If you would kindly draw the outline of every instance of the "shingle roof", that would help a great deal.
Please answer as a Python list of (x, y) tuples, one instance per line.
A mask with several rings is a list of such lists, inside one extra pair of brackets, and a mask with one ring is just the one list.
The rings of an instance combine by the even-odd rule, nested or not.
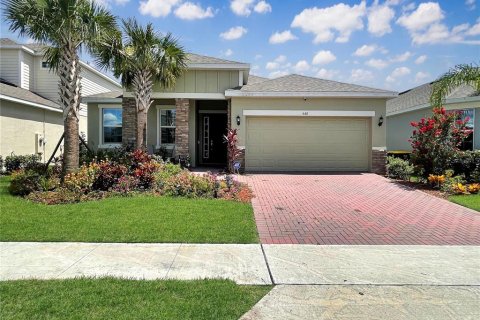
[(239, 62), (228, 60), (212, 57), (196, 54), (192, 53), (188, 53), (187, 56), (188, 62), (194, 64), (243, 64), (243, 62)]
[(62, 110), (61, 106), (58, 104), (35, 93), (31, 91), (18, 87), (11, 83), (5, 80), (0, 79), (0, 94), (4, 95), (9, 97), (18, 99), (33, 103), (39, 104), (53, 108), (57, 109)]
[(342, 93), (340, 92), (377, 93), (394, 94), (394, 92), (352, 84), (345, 83), (329, 80), (322, 79), (294, 74), (285, 76), (243, 86), (240, 90), (243, 92), (320, 92), (335, 92)]
[(0, 38), (0, 45), (17, 45), (19, 44), (14, 41), (8, 38)]
[(248, 85), (256, 84), (270, 79), (267, 78), (253, 75), (249, 75), (248, 80)]
[(123, 93), (119, 91), (110, 91), (112, 92), (107, 92), (101, 93), (85, 96), (82, 98), (105, 98), (110, 99), (121, 98), (123, 97)]
[[(398, 97), (394, 99), (387, 101), (387, 114), (407, 112), (412, 109), (414, 109), (419, 106), (425, 105), (425, 107), (429, 107), (430, 98), (432, 91), (433, 82), (431, 83), (427, 83), (411, 89), (407, 91), (400, 93)], [(447, 97), (447, 99), (469, 97), (474, 96), (478, 96), (480, 93), (476, 93), (474, 88), (468, 85), (462, 85), (453, 90)]]

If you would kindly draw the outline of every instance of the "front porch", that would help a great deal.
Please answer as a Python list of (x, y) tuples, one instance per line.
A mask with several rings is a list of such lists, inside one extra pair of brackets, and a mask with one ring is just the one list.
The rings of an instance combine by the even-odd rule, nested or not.
[[(229, 100), (173, 99), (155, 99), (148, 112), (145, 134), (146, 145), (149, 152), (176, 159), (189, 157), (192, 167), (208, 167), (225, 168), (227, 164), (227, 149), (223, 138), (230, 124)], [(136, 115), (135, 100), (125, 96), (122, 100), (122, 143), (128, 145), (133, 145), (136, 137)]]

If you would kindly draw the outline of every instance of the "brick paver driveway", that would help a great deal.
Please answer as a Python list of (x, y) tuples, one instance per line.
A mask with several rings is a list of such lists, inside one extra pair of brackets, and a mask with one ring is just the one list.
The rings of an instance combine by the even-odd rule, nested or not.
[(240, 178), (245, 181), (253, 188), (255, 195), (253, 202), (256, 221), (262, 243), (342, 244), (390, 244), (465, 245), (480, 245), (480, 213), (429, 195), (423, 192), (402, 186), (376, 174), (323, 174), (319, 175), (301, 174), (252, 174)]

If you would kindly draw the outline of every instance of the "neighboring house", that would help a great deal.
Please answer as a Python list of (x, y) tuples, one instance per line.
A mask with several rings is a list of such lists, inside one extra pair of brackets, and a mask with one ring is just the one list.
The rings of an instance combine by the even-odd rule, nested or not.
[[(432, 107), (430, 104), (430, 96), (432, 92), (432, 83), (428, 83), (400, 93), (398, 97), (387, 102), (387, 148), (389, 152), (410, 152), (412, 148), (409, 141), (413, 131), (413, 127), (409, 124), (413, 121), (417, 122), (422, 118), (427, 117), (432, 115)], [(462, 85), (451, 92), (447, 97), (443, 105), (447, 111), (461, 111), (462, 115), (470, 118), (469, 126), (474, 132), (464, 145), (464, 149), (480, 149), (480, 95), (470, 86), (466, 85)]]
[[(239, 147), (244, 151), (242, 167), (249, 171), (384, 171), (386, 143), (386, 127), (380, 123), (386, 115), (386, 100), (397, 96), (394, 92), (298, 75), (291, 75), (274, 79), (268, 79), (249, 75), (250, 68), (249, 64), (189, 54), (188, 69), (171, 90), (164, 90), (156, 85), (153, 95), (154, 102), (148, 113), (147, 128), (147, 145), (150, 152), (173, 150), (176, 156), (190, 156), (192, 166), (226, 165), (226, 147), (223, 136), (228, 127), (238, 129)], [(94, 95), (82, 99), (88, 103), (88, 142), (94, 148), (112, 148), (135, 141), (135, 102), (131, 91)]]
[[(26, 154), (41, 153), (43, 161), (48, 160), (63, 132), (63, 115), (58, 96), (58, 76), (50, 70), (48, 65), (43, 59), (43, 52), (44, 46), (36, 44), (19, 44), (9, 39), (1, 38), (0, 44), (0, 155), (4, 157), (13, 153), (19, 155)], [(88, 95), (116, 90), (121, 90), (121, 85), (85, 63), (81, 61), (82, 89), (82, 95)], [(82, 103), (80, 113), (80, 132), (87, 133), (87, 110), (86, 105)]]

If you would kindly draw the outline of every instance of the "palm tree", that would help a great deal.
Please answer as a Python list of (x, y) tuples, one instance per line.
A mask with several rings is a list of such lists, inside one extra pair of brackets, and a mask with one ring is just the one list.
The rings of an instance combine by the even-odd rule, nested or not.
[(440, 107), (449, 93), (456, 88), (461, 85), (466, 84), (471, 86), (478, 92), (480, 92), (480, 67), (474, 65), (464, 64), (460, 64), (451, 69), (446, 73), (436, 80), (433, 85), (433, 88), (430, 100), (433, 107)]
[(22, 36), (27, 36), (35, 41), (48, 45), (43, 55), (50, 66), (59, 76), (59, 95), (60, 103), (63, 109), (64, 129), (63, 175), (77, 169), (79, 164), (79, 139), (78, 116), (80, 104), (81, 92), (79, 54), (82, 50), (89, 53), (93, 52), (93, 48), (117, 28), (116, 18), (103, 7), (90, 0), (4, 0), (4, 15), (10, 26), (10, 31), (17, 32)]
[(170, 33), (164, 36), (154, 30), (153, 24), (149, 23), (144, 27), (134, 19), (122, 20), (123, 28), (123, 35), (119, 33), (96, 52), (98, 66), (105, 68), (111, 68), (116, 76), (121, 78), (122, 85), (132, 89), (135, 99), (137, 115), (136, 136), (135, 148), (145, 148), (146, 144), (144, 137), (146, 129), (147, 112), (153, 101), (151, 97), (153, 84), (157, 83), (164, 88), (172, 87), (184, 71), (186, 67), (186, 53), (175, 38)]

